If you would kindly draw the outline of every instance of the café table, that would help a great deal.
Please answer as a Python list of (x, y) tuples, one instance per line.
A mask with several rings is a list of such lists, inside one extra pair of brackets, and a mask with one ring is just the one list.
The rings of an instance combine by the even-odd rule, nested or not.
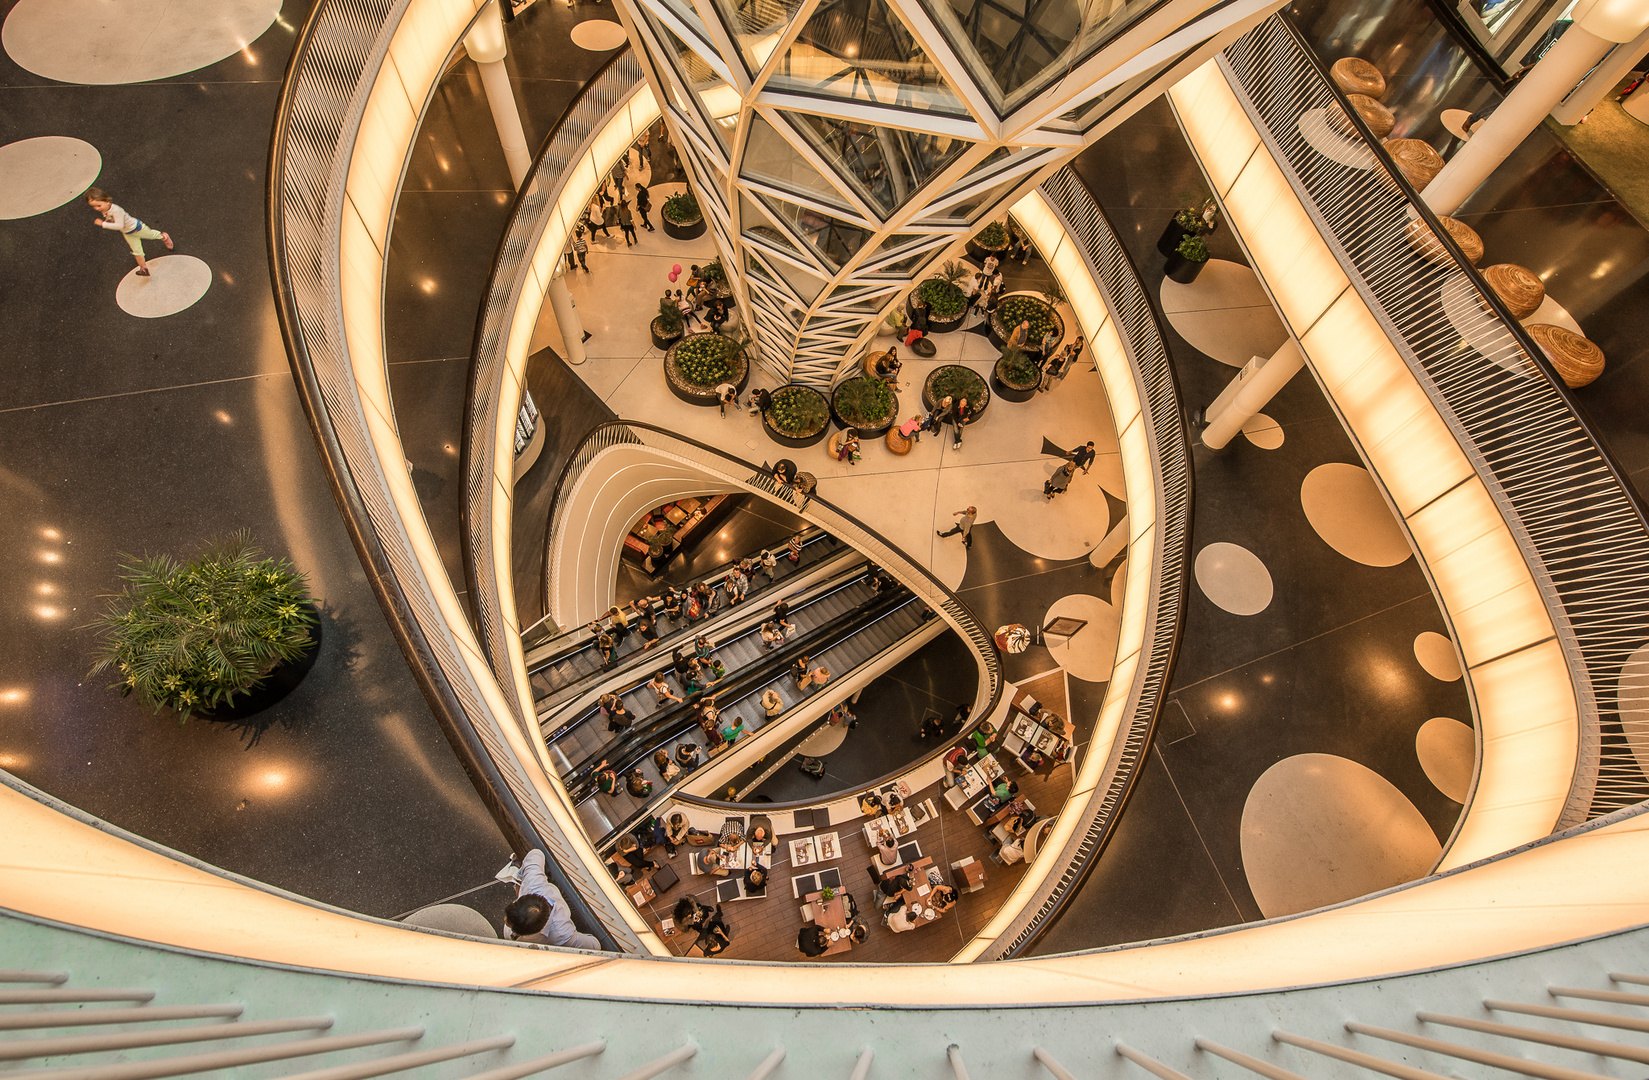
[(934, 888), (928, 879), (927, 871), (933, 864), (933, 859), (925, 857), (898, 868), (895, 873), (910, 873), (913, 887), (904, 891), (901, 896), (906, 906), (906, 916), (913, 924), (913, 928), (943, 919), (943, 913), (934, 910), (929, 900)]
[(835, 936), (828, 947), (822, 955), (829, 955), (852, 950), (852, 936), (847, 924), (845, 902), (839, 892), (828, 901), (822, 900), (822, 893), (809, 893), (805, 899), (813, 907), (815, 924)]

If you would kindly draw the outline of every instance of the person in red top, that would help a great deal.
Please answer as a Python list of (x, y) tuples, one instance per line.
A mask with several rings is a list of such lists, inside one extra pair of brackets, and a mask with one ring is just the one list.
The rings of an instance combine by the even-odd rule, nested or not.
[(968, 753), (965, 745), (960, 745), (955, 747), (945, 755), (943, 760), (947, 785), (954, 785), (958, 776), (966, 769)]

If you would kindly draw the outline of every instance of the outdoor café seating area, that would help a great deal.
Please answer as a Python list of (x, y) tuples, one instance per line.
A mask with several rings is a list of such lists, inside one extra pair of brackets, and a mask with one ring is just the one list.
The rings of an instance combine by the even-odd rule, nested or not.
[[(1040, 838), (1064, 802), (1072, 783), (1071, 751), (1044, 754), (1039, 768), (1026, 768), (1022, 755), (1007, 747), (1015, 723), (1035, 701), (1021, 691), (997, 716), (1001, 727), (982, 750), (971, 737), (950, 745), (966, 747), (966, 767), (947, 785), (942, 758), (933, 758), (897, 780), (817, 806), (793, 809), (747, 804), (751, 813), (727, 814), (724, 809), (673, 803), (661, 809), (661, 818), (684, 812), (694, 831), (672, 858), (661, 844), (645, 852), (660, 868), (640, 874), (624, 890), (676, 955), (703, 956), (702, 934), (674, 922), (683, 896), (712, 911), (719, 904), (727, 939), (717, 958), (768, 961), (941, 962), (955, 954), (986, 924), (1020, 880)], [(1063, 730), (1048, 710), (1037, 710), (1053, 730)], [(817, 954), (803, 955), (804, 940)]]

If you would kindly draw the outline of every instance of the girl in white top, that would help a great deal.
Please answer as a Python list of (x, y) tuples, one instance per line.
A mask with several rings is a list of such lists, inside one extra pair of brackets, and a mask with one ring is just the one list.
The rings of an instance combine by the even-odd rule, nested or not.
[(86, 200), (98, 213), (95, 222), (101, 227), (119, 232), (123, 235), (138, 264), (137, 276), (150, 276), (142, 245), (143, 240), (161, 240), (169, 251), (175, 245), (169, 234), (150, 227), (112, 202), (111, 198), (99, 188), (93, 187), (88, 189), (85, 196)]

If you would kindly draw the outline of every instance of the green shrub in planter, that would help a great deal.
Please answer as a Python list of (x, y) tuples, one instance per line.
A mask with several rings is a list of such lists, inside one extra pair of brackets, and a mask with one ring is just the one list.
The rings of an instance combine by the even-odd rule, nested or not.
[(1182, 239), (1176, 249), (1178, 254), (1187, 261), (1196, 263), (1205, 262), (1209, 257), (1209, 251), (1205, 240), (1199, 235), (1191, 235)]
[(1200, 208), (1190, 207), (1178, 210), (1175, 214), (1173, 219), (1176, 224), (1193, 234), (1199, 234), (1206, 231), (1206, 226), (1201, 214)]
[(885, 420), (894, 407), (894, 398), (892, 390), (883, 380), (867, 377), (858, 377), (844, 382), (837, 387), (832, 399), (838, 413), (852, 427), (874, 427)]
[(996, 317), (1001, 326), (1010, 334), (1023, 322), (1030, 322), (1027, 341), (1032, 347), (1039, 348), (1044, 337), (1050, 331), (1056, 329), (1052, 308), (1037, 297), (1016, 294), (1007, 296), (1000, 301), (996, 310)]
[(707, 282), (726, 284), (727, 278), (719, 256), (700, 268), (700, 278)]
[(772, 407), (766, 412), (769, 423), (782, 434), (793, 437), (804, 437), (820, 431), (829, 421), (828, 404), (821, 394), (811, 388), (791, 385), (782, 387), (772, 392)]
[(660, 298), (658, 316), (659, 327), (664, 337), (670, 337), (679, 336), (684, 330), (684, 321), (680, 310), (674, 300), (667, 298)]
[(1008, 247), (1008, 238), (1005, 226), (1001, 221), (992, 221), (983, 228), (974, 239), (975, 244), (982, 248), (994, 250), (998, 250)]
[(671, 221), (679, 225), (687, 225), (699, 221), (702, 215), (696, 196), (690, 191), (684, 191), (668, 196), (662, 205), (662, 214)]
[(677, 370), (684, 379), (697, 386), (709, 388), (732, 379), (736, 359), (743, 347), (739, 342), (725, 336), (705, 334), (686, 338), (675, 346), (674, 361)]
[(1010, 346), (1004, 349), (999, 357), (998, 366), (999, 375), (1009, 384), (1015, 386), (1034, 386), (1039, 383), (1041, 374), (1039, 370), (1024, 351)]
[(961, 365), (946, 365), (934, 371), (927, 384), (935, 403), (948, 396), (957, 402), (964, 398), (976, 407), (989, 398), (985, 380), (976, 371)]
[(275, 668), (299, 661), (310, 647), (313, 619), (306, 581), (287, 561), (267, 557), (242, 532), (213, 544), (193, 559), (182, 563), (168, 556), (127, 557), (119, 572), (124, 585), (94, 624), (102, 638), (91, 673), (116, 672), (119, 680), (109, 686), (156, 711), (172, 710), (182, 723), (194, 714), (233, 704), (234, 698), (255, 689)]
[(966, 298), (959, 286), (943, 277), (935, 276), (927, 279), (918, 286), (917, 293), (929, 306), (930, 317), (945, 320), (957, 318), (966, 310), (967, 304)]

